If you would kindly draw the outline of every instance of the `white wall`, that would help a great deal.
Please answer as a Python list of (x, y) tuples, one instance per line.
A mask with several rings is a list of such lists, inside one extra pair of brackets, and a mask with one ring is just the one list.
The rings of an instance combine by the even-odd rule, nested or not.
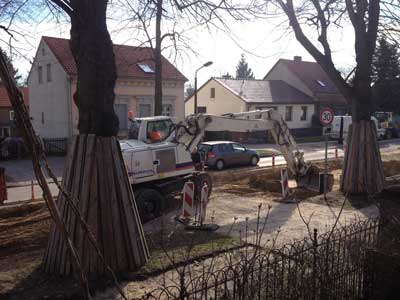
[[(216, 80), (212, 79), (198, 91), (197, 96), (197, 107), (203, 106), (207, 107), (207, 113), (216, 115), (220, 115), (226, 113), (232, 113), (243, 112), (247, 110), (247, 104), (242, 100), (220, 84)], [(188, 99), (185, 103), (185, 115), (193, 114), (194, 110), (194, 95)], [(211, 88), (215, 88), (215, 98), (211, 98), (210, 92)]]
[(279, 61), (273, 68), (270, 72), (264, 79), (267, 80), (281, 80), (301, 91), (307, 95), (313, 98), (314, 96), (312, 91), (296, 76), (288, 68), (284, 63), (285, 62)]
[[(292, 121), (286, 121), (287, 124), (289, 128), (307, 128), (311, 127), (312, 117), (315, 111), (315, 109), (314, 105), (307, 104), (301, 105), (298, 104), (294, 105), (289, 105), (291, 104), (285, 105), (258, 105), (253, 104), (249, 106), (249, 110), (254, 110), (257, 108), (264, 109), (276, 107), (278, 108), (278, 113), (280, 113), (283, 117), (285, 121), (285, 116), (286, 106), (291, 106), (292, 108)], [(300, 120), (302, 112), (301, 106), (306, 106), (307, 108), (307, 117), (305, 121)]]
[[(53, 137), (62, 138), (71, 136), (70, 115), (70, 110), (68, 95), (69, 86), (66, 73), (46, 44), (42, 41), (40, 44), (28, 78), (29, 96), (30, 106), (29, 104), (30, 115), (32, 119), (33, 127), (40, 136), (46, 138)], [(51, 73), (52, 77), (50, 82), (47, 81), (47, 64), (51, 63)], [(43, 81), (39, 85), (38, 66), (42, 66)], [(44, 56), (41, 50), (44, 49)]]

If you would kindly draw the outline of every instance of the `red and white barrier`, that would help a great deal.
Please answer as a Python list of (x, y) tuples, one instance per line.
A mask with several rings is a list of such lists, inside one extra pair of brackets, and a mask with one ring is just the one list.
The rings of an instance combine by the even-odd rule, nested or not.
[(336, 146), (335, 151), (335, 158), (338, 159), (339, 158), (338, 153), (338, 149)]
[(34, 186), (34, 182), (35, 181), (31, 180), (31, 200), (34, 201), (35, 199), (35, 193)]
[(190, 218), (194, 216), (194, 209), (193, 211), (194, 205), (194, 183), (189, 181), (184, 184), (184, 185), (182, 193), (183, 193), (183, 210), (182, 214), (184, 218)]
[(289, 191), (288, 178), (288, 174), (287, 169), (283, 169), (285, 168), (281, 169), (281, 177), (282, 193), (282, 197), (283, 199), (287, 199), (289, 196)]
[(208, 194), (209, 192), (207, 183), (204, 183), (204, 184), (201, 190), (200, 210), (200, 215), (199, 219), (200, 221), (200, 225), (202, 225), (205, 220), (206, 216), (206, 208), (209, 200), (208, 198)]

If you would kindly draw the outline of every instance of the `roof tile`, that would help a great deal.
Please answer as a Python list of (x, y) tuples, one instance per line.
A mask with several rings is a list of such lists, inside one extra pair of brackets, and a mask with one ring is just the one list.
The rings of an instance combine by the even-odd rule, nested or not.
[[(2, 87), (0, 89), (0, 107), (11, 107), (11, 103), (8, 96), (6, 88)], [(29, 106), (29, 96), (28, 89), (27, 87), (23, 87), (22, 90), (23, 95), (25, 104), (27, 106)]]
[[(136, 63), (143, 63), (148, 64), (150, 68), (154, 69), (154, 63), (152, 59), (152, 52), (151, 48), (145, 47), (138, 47), (122, 45), (114, 45), (114, 51), (118, 77), (130, 77), (150, 79), (155, 78), (154, 73), (145, 73)], [(70, 75), (77, 75), (76, 65), (69, 46), (69, 40), (65, 39), (44, 36), (42, 39), (52, 51), (65, 70)], [(162, 79), (169, 80), (188, 81), (186, 77), (169, 62), (166, 58), (162, 57)]]
[(219, 82), (234, 93), (243, 99), (246, 103), (260, 103), (283, 104), (314, 104), (312, 98), (281, 80), (250, 80), (236, 79), (214, 78)]

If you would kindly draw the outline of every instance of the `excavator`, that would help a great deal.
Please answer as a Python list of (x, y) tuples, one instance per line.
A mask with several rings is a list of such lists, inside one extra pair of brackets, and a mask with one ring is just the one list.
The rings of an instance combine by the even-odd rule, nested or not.
[(132, 184), (142, 221), (158, 216), (168, 204), (167, 198), (181, 191), (185, 181), (194, 181), (197, 191), (206, 183), (211, 194), (212, 184), (211, 178), (207, 172), (195, 170), (191, 156), (203, 139), (206, 131), (229, 131), (238, 132), (269, 131), (278, 146), (287, 163), (287, 167), (299, 186), (317, 188), (319, 184), (319, 169), (304, 160), (303, 153), (299, 151), (295, 141), (281, 115), (272, 109), (234, 113), (230, 113), (222, 115), (198, 114), (187, 116), (184, 121), (176, 122), (170, 116), (159, 116), (139, 118), (133, 118), (130, 112), (129, 119), (131, 124), (128, 139), (120, 141), (121, 149), (131, 185)]

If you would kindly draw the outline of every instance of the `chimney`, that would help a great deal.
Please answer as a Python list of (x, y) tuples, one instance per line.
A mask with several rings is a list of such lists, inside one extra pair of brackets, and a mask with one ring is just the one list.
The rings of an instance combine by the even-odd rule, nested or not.
[(294, 59), (292, 60), (297, 61), (302, 61), (302, 57), (300, 56), (294, 56)]

